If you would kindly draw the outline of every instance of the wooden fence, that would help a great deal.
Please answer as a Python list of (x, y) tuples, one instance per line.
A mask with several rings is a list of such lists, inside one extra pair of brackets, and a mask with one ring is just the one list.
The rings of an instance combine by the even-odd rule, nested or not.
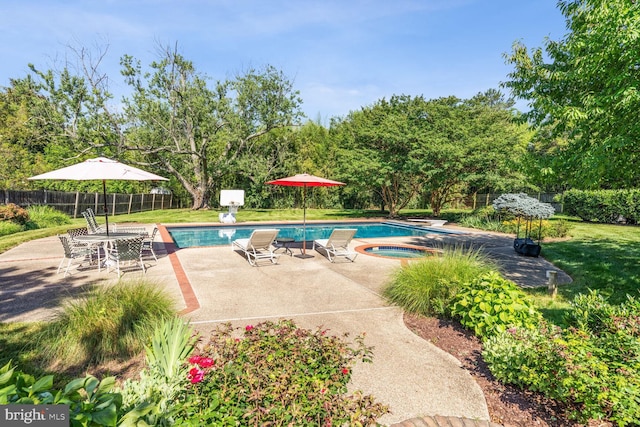
[[(43, 190), (28, 191), (12, 190), (0, 190), (0, 204), (12, 203), (25, 208), (34, 205), (46, 205), (61, 211), (74, 218), (78, 218), (85, 209), (92, 208), (96, 213), (103, 214), (104, 198), (102, 193), (67, 192)], [(113, 193), (107, 195), (107, 207), (111, 216), (138, 212), (165, 209), (183, 208), (183, 202), (171, 194), (121, 194)]]

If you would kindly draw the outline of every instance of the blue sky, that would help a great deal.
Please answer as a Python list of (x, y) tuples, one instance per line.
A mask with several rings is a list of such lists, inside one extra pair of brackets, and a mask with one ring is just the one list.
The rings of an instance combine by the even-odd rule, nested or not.
[(565, 22), (554, 0), (182, 0), (65, 0), (4, 0), (0, 5), (0, 32), (1, 46), (0, 86), (8, 86), (10, 78), (25, 77), (30, 62), (41, 69), (58, 68), (69, 55), (68, 46), (82, 47), (109, 46), (100, 68), (110, 76), (112, 92), (120, 96), (129, 92), (119, 73), (119, 58), (126, 53), (142, 61), (144, 67), (157, 58), (159, 47), (177, 44), (181, 53), (195, 64), (197, 70), (216, 80), (223, 80), (249, 68), (270, 64), (281, 70), (293, 81), (303, 100), (303, 110), (310, 119), (326, 122), (330, 117), (341, 116), (394, 94), (423, 95), (428, 99), (451, 95), (467, 98), (500, 84), (511, 70), (501, 55), (510, 51), (514, 41), (520, 40), (530, 47), (542, 46), (546, 36), (559, 41), (566, 33)]

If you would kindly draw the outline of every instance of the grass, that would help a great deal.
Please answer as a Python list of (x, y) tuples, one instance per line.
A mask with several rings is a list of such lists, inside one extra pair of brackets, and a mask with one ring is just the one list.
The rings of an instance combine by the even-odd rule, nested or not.
[(571, 301), (579, 294), (586, 294), (591, 289), (600, 291), (609, 298), (610, 303), (619, 304), (626, 300), (626, 294), (638, 296), (640, 281), (640, 227), (589, 223), (572, 221), (571, 240), (543, 243), (542, 256), (572, 277), (573, 283), (559, 287), (558, 296), (554, 301), (546, 293), (546, 289), (529, 291), (547, 318), (562, 324), (562, 319)]
[(48, 363), (66, 369), (72, 369), (101, 363), (110, 360), (125, 360), (138, 354), (149, 341), (155, 325), (163, 319), (176, 316), (173, 300), (155, 284), (145, 280), (138, 281), (121, 281), (114, 285), (97, 287), (91, 290), (87, 296), (69, 304), (50, 322), (44, 327), (39, 336), (39, 344)]
[(496, 265), (492, 262), (480, 250), (459, 248), (446, 248), (441, 256), (435, 256), (411, 263), (396, 272), (389, 284), (384, 288), (383, 295), (409, 312), (427, 316), (448, 317), (450, 304), (458, 289), (461, 285), (474, 279), (482, 274), (492, 270), (497, 270)]

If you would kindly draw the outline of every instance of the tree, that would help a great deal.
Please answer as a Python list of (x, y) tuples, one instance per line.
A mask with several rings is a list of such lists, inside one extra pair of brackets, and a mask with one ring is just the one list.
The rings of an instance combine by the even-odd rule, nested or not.
[(640, 4), (634, 1), (622, 0), (562, 0), (558, 5), (566, 20), (568, 33), (561, 41), (546, 40), (543, 47), (529, 49), (518, 41), (506, 59), (514, 68), (505, 84), (515, 96), (529, 101), (531, 108), (523, 117), (538, 127), (550, 129), (553, 138), (567, 138), (568, 142), (559, 155), (561, 171), (555, 170), (571, 179), (571, 184), (579, 188), (621, 188), (640, 185), (640, 124), (636, 118), (640, 106)]
[(522, 175), (517, 172), (518, 162), (526, 146), (526, 126), (516, 124), (510, 102), (497, 91), (488, 91), (469, 100), (449, 97), (426, 101), (423, 97), (395, 96), (353, 113), (342, 121), (332, 123), (333, 131), (341, 143), (341, 168), (344, 174), (343, 180), (358, 188), (377, 191), (391, 217), (395, 216), (419, 194), (426, 193), (435, 216), (440, 214), (441, 209), (459, 193), (468, 189), (499, 188), (510, 188), (522, 186)]
[(143, 72), (139, 62), (128, 56), (122, 58), (123, 73), (134, 91), (133, 97), (124, 101), (131, 126), (121, 148), (140, 152), (151, 161), (174, 176), (193, 198), (193, 209), (208, 208), (211, 195), (216, 191), (216, 183), (233, 171), (239, 158), (252, 150), (253, 145), (267, 140), (261, 138), (275, 129), (291, 126), (301, 117), (298, 93), (282, 73), (270, 66), (260, 70), (252, 69), (230, 81), (218, 82), (211, 88), (207, 85), (207, 78), (197, 72), (193, 64), (174, 50), (166, 49), (161, 60), (151, 63), (151, 71)]
[(399, 210), (406, 206), (419, 191), (421, 182), (419, 165), (415, 153), (422, 144), (421, 133), (421, 126), (417, 123), (423, 119), (425, 102), (423, 97), (392, 96), (389, 101), (382, 99), (372, 106), (351, 113), (343, 120), (335, 120), (332, 124), (334, 136), (340, 141), (340, 162), (344, 180), (357, 189), (377, 191), (391, 218), (396, 216)]

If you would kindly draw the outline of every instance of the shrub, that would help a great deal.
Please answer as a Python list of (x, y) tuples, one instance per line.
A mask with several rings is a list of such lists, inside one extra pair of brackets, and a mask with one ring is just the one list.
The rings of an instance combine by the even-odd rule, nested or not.
[(3, 236), (18, 233), (22, 231), (24, 231), (24, 226), (10, 221), (0, 221), (0, 236)]
[(196, 339), (191, 328), (179, 318), (173, 318), (165, 321), (156, 327), (151, 344), (146, 349), (147, 368), (142, 370), (138, 380), (129, 379), (122, 385), (123, 407), (124, 415), (120, 425), (170, 425), (175, 422), (174, 417), (180, 410), (180, 398), (188, 384), (188, 368), (185, 362), (194, 349)]
[[(540, 227), (540, 234), (541, 238), (554, 238), (565, 237), (568, 235), (570, 228), (570, 224), (564, 220), (551, 221), (547, 220), (540, 221), (534, 221), (532, 228), (532, 238), (538, 238), (538, 227)], [(518, 227), (518, 221), (514, 219), (502, 222), (502, 231), (515, 234)], [(525, 224), (521, 220), (520, 225), (520, 230), (522, 231)]]
[(495, 269), (495, 265), (490, 261), (484, 253), (477, 249), (457, 247), (445, 249), (441, 256), (424, 258), (424, 260), (416, 261), (396, 271), (391, 280), (384, 288), (383, 293), (386, 298), (409, 312), (429, 316), (449, 316), (451, 303), (457, 292), (460, 285), (482, 274)]
[(513, 329), (490, 338), (485, 342), (483, 357), (497, 379), (541, 392), (551, 398), (572, 405), (569, 416), (581, 420), (606, 418), (621, 426), (640, 424), (640, 304), (633, 297), (620, 306), (611, 306), (596, 293), (576, 298), (568, 318), (574, 325), (565, 329), (542, 323), (537, 330)]
[(620, 217), (623, 217), (627, 223), (636, 224), (640, 221), (640, 189), (627, 189), (623, 190), (595, 190), (591, 191), (575, 190), (569, 190), (563, 194), (562, 198), (565, 214), (577, 216), (586, 221), (609, 223), (616, 223)]
[(0, 369), (0, 405), (10, 404), (23, 405), (64, 404), (69, 406), (69, 425), (74, 426), (115, 426), (117, 421), (117, 413), (120, 408), (122, 400), (120, 394), (111, 392), (115, 383), (114, 377), (105, 378), (101, 381), (91, 376), (72, 380), (61, 390), (53, 390), (54, 375), (47, 375), (37, 380), (31, 375), (17, 371), (9, 363)]
[(326, 329), (313, 331), (299, 328), (290, 320), (283, 320), (276, 323), (268, 322), (246, 326), (239, 339), (237, 331), (228, 324), (218, 328), (200, 354), (189, 359), (189, 376), (191, 385), (187, 390), (183, 411), (176, 425), (270, 425), (274, 426), (373, 425), (376, 418), (388, 412), (386, 407), (374, 401), (373, 397), (359, 394), (347, 395), (347, 386), (355, 360), (370, 361), (372, 350), (364, 345), (362, 336), (355, 338), (354, 347), (349, 347), (345, 340), (327, 334)]
[(21, 225), (25, 225), (29, 219), (29, 215), (28, 211), (12, 203), (5, 205), (0, 205), (0, 221), (10, 221), (17, 224)]
[(540, 321), (541, 315), (536, 309), (525, 293), (514, 283), (501, 277), (497, 272), (490, 272), (462, 285), (455, 296), (452, 311), (453, 317), (458, 318), (463, 326), (473, 331), (479, 337), (485, 337), (503, 332), (510, 327), (519, 327), (532, 328)]
[(120, 282), (116, 285), (96, 287), (90, 290), (85, 297), (68, 304), (44, 330), (41, 336), (42, 345), (45, 349), (44, 354), (49, 355), (49, 362), (57, 362), (63, 367), (83, 366), (93, 363), (101, 363), (105, 361), (127, 359), (141, 352), (144, 344), (148, 341), (156, 324), (163, 319), (175, 316), (172, 299), (153, 283), (141, 281), (139, 282)]
[(28, 208), (29, 220), (27, 224), (27, 228), (33, 229), (53, 227), (61, 225), (70, 224), (71, 222), (70, 218), (65, 214), (49, 206), (37, 206), (35, 205)]

